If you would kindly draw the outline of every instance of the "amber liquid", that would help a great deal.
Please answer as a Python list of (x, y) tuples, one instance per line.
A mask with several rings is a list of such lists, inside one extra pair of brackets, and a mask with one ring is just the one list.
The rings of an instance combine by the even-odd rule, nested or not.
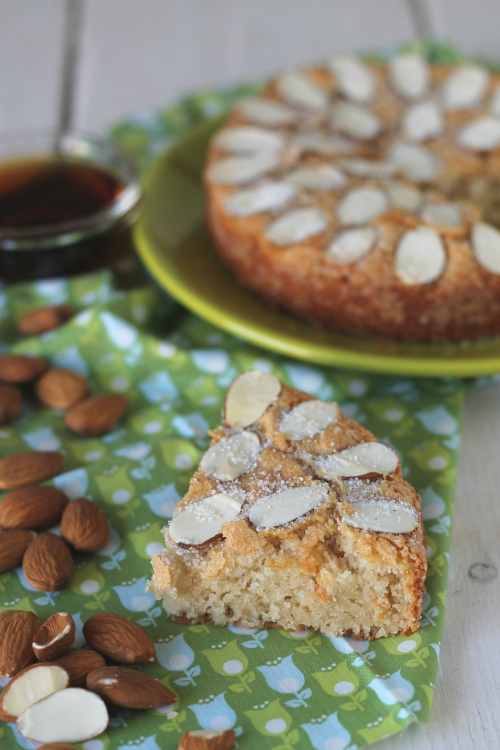
[(39, 157), (0, 163), (0, 230), (42, 227), (87, 217), (108, 207), (124, 187), (115, 175), (94, 165), (90, 165), (82, 161), (60, 157)]

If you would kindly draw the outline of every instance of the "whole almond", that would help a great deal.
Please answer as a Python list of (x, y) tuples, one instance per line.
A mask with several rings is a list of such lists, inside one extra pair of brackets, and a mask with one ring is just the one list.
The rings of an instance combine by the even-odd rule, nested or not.
[(174, 693), (158, 681), (147, 675), (137, 671), (121, 667), (104, 667), (88, 673), (86, 685), (87, 689), (99, 694), (105, 702), (118, 706), (135, 709), (143, 709), (159, 707), (175, 703), (177, 699)]
[(30, 529), (39, 530), (48, 528), (58, 523), (68, 502), (66, 495), (59, 489), (48, 486), (39, 486), (35, 485), (18, 489), (11, 492), (4, 496), (0, 503), (0, 529)]
[[(58, 666), (48, 672), (53, 679), (48, 679), (47, 668), (54, 665), (37, 663), (29, 666), (17, 673), (3, 690), (0, 696), (0, 719), (9, 722), (15, 722), (20, 714), (14, 712), (10, 713), (19, 698), (24, 699), (26, 708), (33, 703), (58, 689), (63, 689), (69, 686), (69, 675), (63, 669)], [(24, 678), (27, 672), (40, 669), (42, 671), (19, 684), (19, 680)], [(13, 687), (17, 695), (10, 692)], [(15, 700), (4, 701), (8, 697)]]
[(21, 415), (23, 407), (22, 402), (22, 395), (20, 390), (13, 386), (0, 384), (0, 425), (9, 423), (15, 420)]
[(12, 355), (6, 354), (0, 356), (0, 382), (18, 384), (31, 381), (40, 375), (46, 368), (45, 362), (38, 358), (21, 355)]
[(95, 503), (85, 498), (80, 498), (70, 502), (64, 510), (61, 521), (61, 531), (62, 537), (76, 549), (81, 552), (93, 552), (99, 550), (108, 543), (110, 535), (109, 523), (104, 513)]
[(55, 614), (48, 618), (38, 631), (33, 640), (33, 650), (36, 657), (39, 661), (53, 661), (68, 652), (74, 642), (76, 629), (75, 623), (71, 615), (65, 612)]
[(85, 687), (87, 676), (91, 671), (105, 666), (105, 659), (99, 654), (94, 651), (93, 650), (72, 650), (51, 663), (61, 666), (67, 671), (70, 676), (70, 683), (72, 687)]
[(235, 740), (235, 731), (231, 729), (229, 730), (214, 731), (208, 730), (195, 730), (193, 731), (187, 730), (181, 737), (178, 744), (178, 750), (232, 750)]
[(25, 452), (19, 453), (0, 459), (0, 490), (12, 490), (32, 485), (50, 478), (57, 474), (63, 466), (65, 458), (63, 454), (55, 452)]
[(21, 564), (24, 555), (27, 549), (36, 536), (33, 531), (21, 529), (5, 530), (0, 535), (0, 573), (11, 569)]
[(72, 430), (78, 434), (85, 437), (93, 437), (102, 435), (110, 431), (112, 428), (125, 412), (128, 406), (128, 400), (126, 396), (115, 394), (105, 394), (88, 399), (80, 403), (68, 412), (65, 418), (66, 425)]
[(57, 368), (49, 368), (37, 381), (35, 387), (35, 392), (42, 404), (50, 408), (59, 409), (71, 409), (86, 398), (90, 389), (88, 381), (80, 374), (67, 369)]
[(75, 315), (75, 309), (69, 305), (63, 304), (54, 306), (39, 308), (27, 314), (20, 319), (17, 326), (19, 331), (24, 334), (31, 335), (37, 335), (57, 328)]
[(34, 613), (22, 610), (8, 610), (0, 613), (0, 678), (12, 677), (34, 661), (32, 646), (33, 637), (40, 627), (40, 621)]
[(37, 537), (28, 548), (23, 558), (23, 572), (29, 583), (36, 589), (47, 592), (52, 591), (58, 591), (66, 587), (72, 581), (74, 566), (70, 551), (65, 541), (53, 534), (47, 533)]
[(154, 661), (156, 654), (154, 645), (150, 639), (140, 627), (120, 615), (106, 612), (100, 612), (90, 617), (83, 627), (83, 635), (91, 647), (105, 656), (115, 661), (125, 663), (148, 663)]

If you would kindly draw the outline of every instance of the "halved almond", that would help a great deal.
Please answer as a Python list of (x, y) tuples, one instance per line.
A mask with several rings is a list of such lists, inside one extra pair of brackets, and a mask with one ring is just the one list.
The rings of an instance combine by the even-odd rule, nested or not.
[(379, 188), (369, 187), (359, 187), (346, 192), (336, 207), (336, 213), (340, 221), (344, 225), (353, 225), (357, 226), (362, 225), (389, 210), (389, 202), (386, 193)]
[(33, 650), (38, 661), (52, 661), (64, 655), (71, 647), (75, 639), (75, 634), (76, 630), (75, 623), (71, 615), (66, 612), (60, 612), (49, 617), (35, 635), (33, 642)]
[(326, 164), (299, 167), (284, 177), (287, 181), (298, 187), (313, 190), (326, 190), (337, 189), (344, 186), (346, 182), (346, 177), (344, 173), (335, 166)]
[(235, 731), (231, 729), (227, 730), (188, 730), (181, 736), (178, 746), (178, 750), (232, 750), (235, 740)]
[(421, 212), (422, 219), (427, 222), (434, 224), (440, 227), (459, 227), (462, 222), (462, 214), (459, 206), (454, 203), (441, 203), (429, 201), (424, 206)]
[(411, 285), (427, 284), (437, 280), (442, 274), (446, 266), (446, 253), (442, 239), (438, 233), (427, 227), (421, 226), (413, 230), (407, 231), (400, 240), (394, 257), (395, 271), (398, 277), (405, 283)]
[(330, 156), (344, 155), (352, 152), (354, 148), (353, 143), (348, 139), (342, 136), (326, 134), (315, 130), (295, 133), (291, 138), (293, 145), (297, 146), (303, 151), (319, 155)]
[(254, 526), (264, 528), (273, 528), (290, 522), (314, 509), (326, 499), (328, 494), (328, 488), (323, 485), (310, 485), (287, 489), (264, 497), (251, 506), (249, 513), (249, 520)]
[(227, 197), (224, 203), (224, 209), (228, 214), (236, 216), (247, 216), (266, 211), (273, 211), (285, 205), (295, 196), (297, 191), (294, 185), (287, 182), (281, 182), (273, 181), (251, 188), (237, 190)]
[(330, 260), (340, 264), (345, 264), (352, 263), (366, 256), (370, 251), (374, 245), (377, 239), (377, 231), (372, 227), (367, 226), (358, 228), (346, 230), (338, 234), (330, 244), (325, 252), (326, 257)]
[(279, 160), (274, 156), (269, 156), (249, 156), (227, 157), (214, 162), (210, 167), (208, 171), (208, 175), (212, 182), (216, 184), (227, 185), (243, 185), (254, 181), (276, 170), (279, 165)]
[(396, 469), (399, 463), (399, 459), (395, 451), (381, 443), (370, 441), (353, 446), (328, 456), (316, 457), (313, 461), (317, 475), (328, 479), (357, 477), (362, 478), (375, 478), (385, 474), (390, 474)]
[(390, 160), (396, 165), (405, 177), (415, 182), (427, 182), (433, 179), (439, 171), (440, 167), (438, 160), (432, 152), (420, 145), (399, 142), (395, 142), (390, 149), (389, 156)]
[(414, 530), (418, 525), (418, 517), (414, 510), (408, 506), (388, 500), (378, 500), (354, 502), (350, 503), (344, 502), (340, 504), (339, 513), (342, 522), (349, 526), (367, 531), (372, 531), (384, 533), (408, 533)]
[(246, 120), (263, 126), (272, 127), (280, 127), (292, 124), (297, 119), (297, 113), (292, 109), (281, 103), (274, 100), (261, 97), (250, 97), (238, 103), (238, 109)]
[(219, 132), (214, 140), (214, 144), (219, 148), (227, 152), (235, 154), (244, 154), (255, 155), (274, 154), (284, 147), (284, 139), (275, 132), (267, 130), (263, 128), (252, 126), (239, 125), (226, 128)]
[(316, 85), (309, 77), (301, 73), (295, 72), (291, 72), (283, 75), (277, 80), (276, 87), (279, 94), (287, 103), (310, 112), (324, 112), (328, 104), (328, 96), (325, 90)]
[(311, 400), (300, 403), (284, 416), (279, 429), (285, 436), (291, 440), (300, 440), (309, 437), (311, 437), (324, 430), (339, 418), (339, 410), (337, 404), (316, 400)]
[(242, 432), (231, 436), (223, 438), (209, 448), (201, 460), (200, 467), (208, 476), (221, 481), (229, 481), (237, 478), (249, 470), (256, 462), (261, 450), (260, 440), (254, 432)]
[(240, 375), (231, 383), (226, 396), (224, 411), (224, 422), (228, 427), (239, 428), (246, 428), (259, 419), (279, 395), (281, 388), (281, 383), (274, 375), (258, 370), (246, 372)]
[(178, 513), (169, 524), (169, 537), (177, 544), (184, 546), (200, 546), (221, 536), (221, 528), (224, 523), (235, 520), (240, 512), (242, 503), (235, 498), (223, 493), (218, 493), (200, 501), (189, 504)]
[(413, 185), (398, 181), (388, 182), (386, 188), (390, 202), (393, 207), (412, 212), (418, 211), (422, 202), (422, 195), (420, 190)]
[(389, 61), (389, 77), (391, 85), (397, 94), (410, 101), (414, 101), (420, 99), (428, 93), (430, 82), (430, 73), (428, 64), (424, 57), (415, 53), (408, 53), (399, 55)]
[(454, 68), (443, 84), (442, 91), (442, 99), (443, 105), (447, 110), (470, 109), (479, 106), (488, 89), (490, 77), (489, 71), (479, 65), (465, 64)]
[(330, 123), (333, 130), (353, 138), (361, 140), (372, 140), (380, 134), (383, 126), (381, 120), (372, 112), (368, 109), (349, 102), (339, 101), (333, 106)]
[(35, 664), (28, 667), (14, 677), (3, 690), (0, 699), (0, 719), (9, 722), (15, 722), (20, 715), (30, 706), (56, 691), (66, 688), (69, 684), (69, 674), (59, 666), (40, 664)]
[(282, 246), (297, 244), (309, 237), (317, 235), (323, 232), (327, 227), (328, 221), (326, 215), (320, 208), (313, 207), (295, 209), (281, 216), (268, 226), (265, 232), (266, 238), (275, 245)]
[(490, 116), (484, 116), (468, 123), (458, 132), (456, 138), (458, 145), (475, 151), (486, 152), (496, 149), (500, 144), (500, 119)]
[(403, 117), (402, 122), (403, 131), (410, 139), (418, 142), (441, 136), (444, 130), (444, 119), (441, 110), (435, 102), (425, 102), (414, 105), (408, 109)]
[(479, 264), (488, 271), (494, 274), (500, 274), (500, 232), (494, 227), (483, 222), (476, 223), (472, 230), (472, 245), (475, 257)]
[(329, 61), (329, 66), (337, 80), (337, 86), (340, 93), (352, 101), (359, 104), (366, 104), (372, 101), (375, 93), (376, 83), (372, 72), (369, 67), (353, 55), (338, 55)]

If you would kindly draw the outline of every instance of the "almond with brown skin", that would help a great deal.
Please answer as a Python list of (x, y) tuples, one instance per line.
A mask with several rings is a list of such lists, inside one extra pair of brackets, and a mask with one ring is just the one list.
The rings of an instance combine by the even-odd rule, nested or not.
[(23, 558), (23, 572), (29, 583), (36, 589), (47, 592), (52, 591), (58, 591), (66, 587), (72, 581), (74, 566), (70, 551), (65, 541), (54, 534), (47, 533), (37, 537), (28, 548)]
[(34, 613), (22, 610), (8, 610), (0, 613), (0, 678), (12, 677), (34, 661), (32, 646), (33, 637), (40, 627), (40, 621)]
[(99, 694), (105, 702), (117, 706), (135, 709), (144, 709), (164, 706), (175, 703), (177, 699), (174, 693), (158, 681), (147, 675), (137, 671), (121, 667), (105, 667), (88, 673), (86, 685), (87, 689)]
[(15, 420), (21, 415), (23, 407), (22, 402), (22, 395), (20, 390), (13, 386), (0, 384), (0, 425), (9, 423)]
[(87, 676), (91, 671), (104, 667), (106, 663), (102, 655), (90, 650), (72, 650), (51, 663), (61, 666), (67, 671), (70, 676), (70, 683), (72, 687), (85, 687)]
[(38, 335), (57, 328), (63, 324), (75, 315), (75, 310), (71, 305), (61, 304), (61, 305), (39, 308), (28, 313), (19, 320), (17, 327), (20, 332), (27, 335)]
[(216, 731), (206, 730), (188, 730), (181, 736), (178, 746), (178, 750), (232, 750), (235, 740), (235, 731), (231, 729), (229, 730)]
[(30, 529), (39, 530), (49, 528), (57, 524), (68, 502), (66, 495), (59, 489), (48, 486), (34, 486), (20, 488), (7, 494), (0, 502), (0, 529)]
[(85, 498), (80, 498), (70, 502), (64, 510), (61, 521), (61, 533), (63, 538), (77, 550), (81, 552), (94, 552), (105, 546), (109, 540), (110, 532), (108, 520), (102, 510), (93, 502)]
[(71, 409), (86, 398), (90, 390), (90, 386), (87, 380), (81, 374), (62, 368), (49, 368), (37, 381), (35, 387), (35, 393), (42, 404), (49, 408), (58, 409)]
[(71, 647), (75, 639), (76, 625), (70, 613), (62, 612), (55, 614), (48, 618), (36, 634), (33, 641), (33, 650), (37, 660), (46, 662), (53, 661), (67, 653)]
[(0, 490), (12, 490), (38, 483), (55, 476), (63, 466), (65, 458), (63, 454), (56, 452), (34, 452), (19, 453), (0, 459)]
[(91, 647), (105, 656), (117, 662), (142, 664), (154, 661), (156, 654), (155, 647), (151, 640), (139, 626), (120, 615), (106, 612), (100, 612), (90, 617), (83, 627), (83, 635)]
[(44, 361), (38, 358), (21, 355), (15, 355), (5, 354), (0, 356), (0, 382), (15, 384), (25, 383), (35, 379), (46, 369), (46, 365)]
[(20, 715), (30, 706), (54, 692), (67, 688), (69, 684), (69, 675), (62, 667), (45, 664), (34, 664), (21, 671), (9, 682), (0, 695), (0, 719), (9, 722), (15, 722)]
[(20, 565), (27, 549), (36, 536), (33, 531), (22, 529), (5, 530), (0, 535), (0, 573), (4, 572)]
[(101, 436), (110, 431), (116, 423), (126, 411), (128, 406), (128, 400), (126, 396), (115, 394), (105, 394), (88, 399), (80, 403), (68, 412), (65, 418), (66, 425), (73, 431), (82, 436), (87, 437)]

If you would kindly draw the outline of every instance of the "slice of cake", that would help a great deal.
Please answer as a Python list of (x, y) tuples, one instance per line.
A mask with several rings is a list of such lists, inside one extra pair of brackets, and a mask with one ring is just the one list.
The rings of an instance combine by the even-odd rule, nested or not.
[(251, 370), (237, 377), (228, 390), (223, 414), (225, 426), (209, 432), (213, 440), (165, 532), (166, 548), (153, 558), (154, 575), (149, 585), (175, 623), (197, 623), (211, 620), (218, 626), (232, 625), (249, 628), (280, 628), (295, 631), (310, 627), (333, 636), (346, 635), (364, 639), (414, 632), (418, 627), (426, 568), (426, 549), (419, 494), (402, 478), (398, 456), (391, 448), (377, 442), (369, 431), (344, 415), (335, 404), (320, 401), (303, 392), (286, 386), (271, 374)]

